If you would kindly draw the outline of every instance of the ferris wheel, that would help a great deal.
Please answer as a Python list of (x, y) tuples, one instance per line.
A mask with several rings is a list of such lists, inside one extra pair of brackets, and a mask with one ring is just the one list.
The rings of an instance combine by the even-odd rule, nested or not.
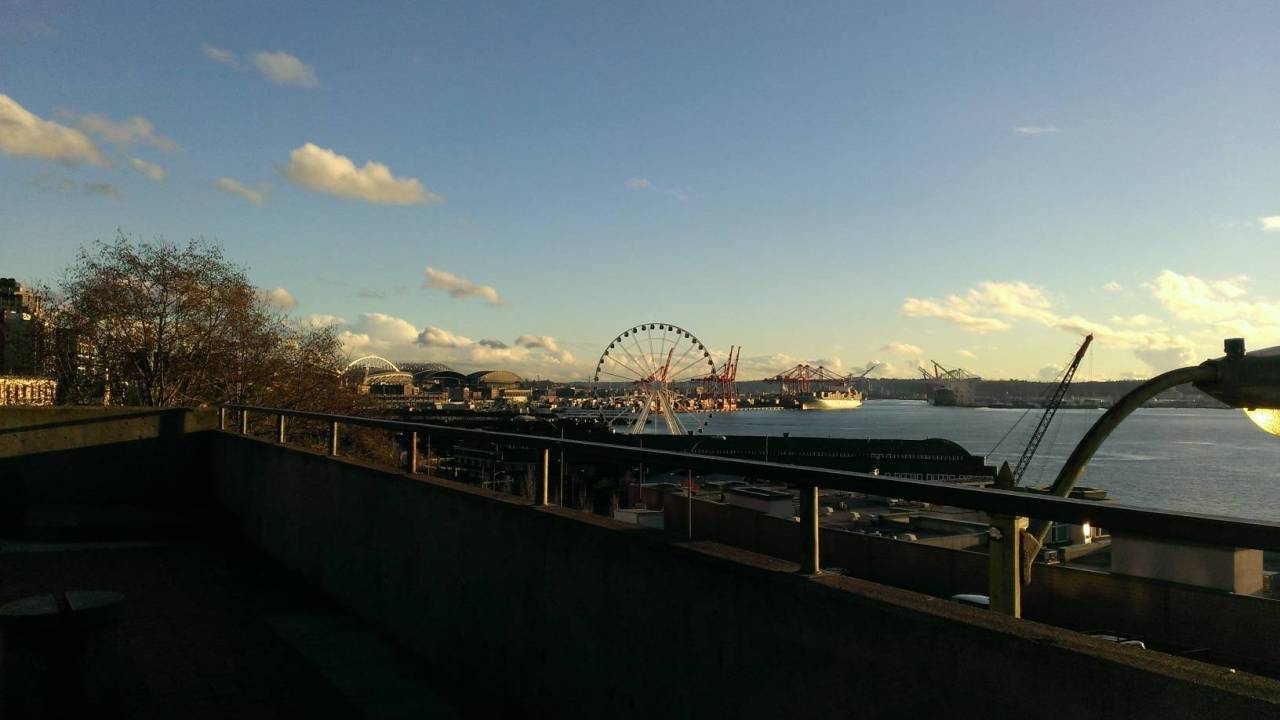
[(626, 426), (625, 433), (640, 434), (651, 420), (660, 424), (669, 434), (678, 435), (702, 431), (717, 404), (701, 396), (697, 381), (716, 372), (709, 349), (691, 333), (670, 323), (649, 323), (632, 327), (614, 338), (600, 356), (593, 378), (593, 395), (602, 419), (611, 425)]

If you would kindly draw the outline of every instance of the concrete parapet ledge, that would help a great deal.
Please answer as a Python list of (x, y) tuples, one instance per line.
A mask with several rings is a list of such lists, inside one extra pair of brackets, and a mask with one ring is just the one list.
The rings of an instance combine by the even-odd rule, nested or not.
[(559, 508), (541, 509), (468, 486), (391, 471), (227, 433), (215, 433), (213, 480), (219, 498), (239, 518), (245, 537), (433, 664), (448, 681), (463, 686), (484, 677), (484, 692), (500, 693), (536, 714), (630, 717), (828, 717), (833, 713), (873, 717), (1044, 717), (1047, 713), (1107, 717), (1177, 717), (1273, 716), (1280, 712), (1280, 682), (1161, 653), (1117, 646), (1046, 625), (1004, 617), (917, 593), (843, 576), (798, 577), (794, 563), (716, 544), (677, 540), (663, 533)]

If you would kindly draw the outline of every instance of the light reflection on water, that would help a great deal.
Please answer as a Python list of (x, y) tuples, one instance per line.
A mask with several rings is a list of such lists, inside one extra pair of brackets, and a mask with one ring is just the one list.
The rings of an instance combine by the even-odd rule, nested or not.
[[(1280, 521), (1280, 439), (1261, 432), (1239, 411), (1198, 409), (1142, 409), (1121, 423), (1090, 463), (1080, 483), (1105, 488), (1118, 502), (1156, 508)], [(867, 401), (860, 409), (847, 411), (747, 411), (715, 414), (703, 433), (755, 435), (797, 435), (858, 438), (947, 438), (978, 455), (990, 455), (988, 461), (1016, 463), (1040, 414), (1037, 409), (1028, 414), (993, 454), (993, 447), (1025, 411), (1020, 409), (946, 408), (910, 401)], [(1063, 410), (1058, 413), (1024, 478), (1024, 484), (1049, 484), (1078, 441), (1103, 412), (1096, 410)]]

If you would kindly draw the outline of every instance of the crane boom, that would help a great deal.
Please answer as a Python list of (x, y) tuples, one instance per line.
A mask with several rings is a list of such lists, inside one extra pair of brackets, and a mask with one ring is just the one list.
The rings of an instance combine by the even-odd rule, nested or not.
[(1031, 461), (1060, 406), (1077, 370), (1093, 339), (1094, 335), (1088, 334), (1080, 346), (1047, 404), (1039, 422), (1033, 432), (1029, 442), (1018, 461), (1013, 472), (1013, 482), (1015, 486), (1019, 483)]

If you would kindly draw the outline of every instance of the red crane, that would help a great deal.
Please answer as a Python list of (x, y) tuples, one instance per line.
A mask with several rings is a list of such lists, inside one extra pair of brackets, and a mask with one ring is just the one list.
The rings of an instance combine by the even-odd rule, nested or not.
[(715, 369), (712, 373), (702, 377), (692, 378), (689, 382), (706, 383), (713, 386), (713, 393), (712, 403), (717, 406), (716, 409), (728, 411), (737, 409), (738, 403), (738, 395), (736, 385), (736, 379), (741, 349), (741, 346), (731, 346), (725, 361), (720, 367)]
[(816, 367), (806, 364), (799, 364), (772, 377), (766, 378), (762, 382), (781, 383), (781, 394), (786, 395), (804, 394), (812, 391), (815, 386), (819, 389), (834, 385), (843, 386), (849, 383), (847, 377), (839, 375), (821, 366)]

